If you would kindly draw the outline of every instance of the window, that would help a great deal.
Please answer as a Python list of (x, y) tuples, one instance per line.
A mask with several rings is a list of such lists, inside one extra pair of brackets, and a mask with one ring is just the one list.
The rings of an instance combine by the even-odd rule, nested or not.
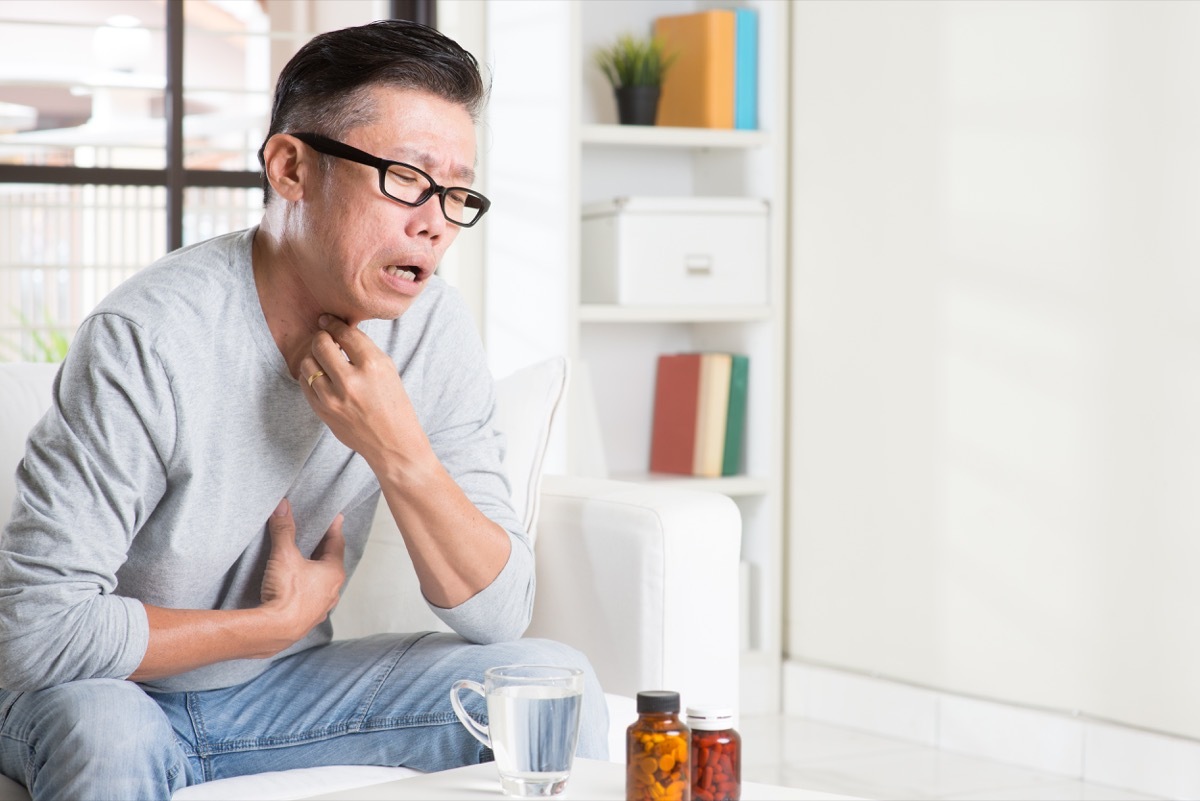
[(57, 360), (81, 319), (118, 283), (172, 249), (257, 223), (261, 215), (262, 196), (256, 154), (266, 131), (275, 76), (299, 46), (317, 32), (362, 23), (390, 13), (432, 23), (431, 0), (362, 1), (253, 0), (0, 0), (0, 157), (0, 360)]

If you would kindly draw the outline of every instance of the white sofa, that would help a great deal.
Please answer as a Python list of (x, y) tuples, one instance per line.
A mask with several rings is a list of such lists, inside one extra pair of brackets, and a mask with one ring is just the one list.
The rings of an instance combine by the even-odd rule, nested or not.
[[(566, 360), (554, 359), (499, 380), (497, 424), (510, 441), (505, 466), (512, 482), (514, 502), (536, 537), (538, 591), (529, 636), (548, 637), (573, 645), (589, 656), (609, 697), (611, 759), (623, 760), (623, 730), (636, 717), (632, 697), (643, 688), (680, 690), (684, 704), (706, 702), (737, 706), (738, 678), (737, 586), (741, 520), (736, 506), (728, 497), (713, 493), (603, 480), (541, 475), (541, 458), (566, 382)], [(352, 637), (380, 631), (445, 630), (422, 601), (398, 531), (384, 509), (375, 522), (367, 552), (333, 616), (337, 637)], [(221, 780), (182, 789), (174, 799), (272, 799), (299, 798), (387, 781), (415, 773), (405, 768), (347, 766), (303, 769)], [(27, 433), (49, 405), (56, 365), (0, 363), (0, 525), (8, 518), (14, 492), (13, 471), (22, 456)], [(24, 788), (0, 776), (0, 801), (28, 801)]]

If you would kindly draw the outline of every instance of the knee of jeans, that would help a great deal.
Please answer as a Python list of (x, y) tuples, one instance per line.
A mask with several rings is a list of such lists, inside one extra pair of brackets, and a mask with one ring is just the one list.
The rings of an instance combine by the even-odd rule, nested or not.
[(596, 742), (606, 747), (609, 722), (606, 698), (593, 668), (586, 655), (574, 648), (556, 641), (540, 639), (526, 639), (519, 642), (529, 650), (521, 655), (521, 661), (530, 664), (543, 664), (581, 669), (584, 673), (585, 684), (583, 726), (581, 739), (582, 743)]
[(582, 669), (589, 677), (594, 677), (594, 671), (586, 655), (572, 647), (556, 641), (544, 639), (530, 638), (517, 641), (512, 644), (521, 651), (519, 661), (526, 664), (539, 664)]
[(37, 722), (31, 734), (42, 749), (62, 749), (89, 754), (102, 754), (109, 759), (133, 760), (150, 759), (161, 761), (162, 755), (174, 747), (175, 737), (168, 720), (157, 704), (135, 684), (118, 680), (97, 679), (72, 682), (32, 693), (26, 697)]
[(518, 641), (517, 646), (523, 649), (519, 661), (526, 664), (541, 664), (582, 669), (584, 673), (585, 681), (589, 688), (599, 689), (599, 681), (587, 656), (575, 648), (553, 640), (531, 638)]

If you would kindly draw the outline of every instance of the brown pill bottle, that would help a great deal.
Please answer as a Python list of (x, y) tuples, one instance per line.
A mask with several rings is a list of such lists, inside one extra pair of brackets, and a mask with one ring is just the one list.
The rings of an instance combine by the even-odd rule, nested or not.
[(741, 738), (732, 726), (732, 710), (720, 707), (689, 707), (687, 709), (687, 722), (691, 732), (691, 785), (693, 801), (740, 801), (741, 785)]
[(689, 758), (691, 733), (688, 727), (679, 717), (680, 699), (678, 692), (666, 691), (647, 691), (637, 693), (638, 719), (628, 727), (626, 737), (626, 801), (691, 801), (691, 772)]

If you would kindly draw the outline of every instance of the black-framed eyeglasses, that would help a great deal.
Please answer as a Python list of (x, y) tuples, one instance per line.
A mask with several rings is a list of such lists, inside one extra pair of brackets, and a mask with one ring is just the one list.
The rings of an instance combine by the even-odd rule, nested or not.
[(302, 132), (290, 134), (321, 153), (375, 168), (378, 172), (380, 190), (386, 196), (406, 206), (414, 207), (422, 205), (435, 195), (439, 197), (442, 213), (449, 222), (461, 227), (470, 227), (476, 224), (490, 207), (491, 201), (479, 192), (463, 187), (441, 186), (428, 174), (416, 167), (405, 163), (379, 158), (349, 145), (316, 133)]

